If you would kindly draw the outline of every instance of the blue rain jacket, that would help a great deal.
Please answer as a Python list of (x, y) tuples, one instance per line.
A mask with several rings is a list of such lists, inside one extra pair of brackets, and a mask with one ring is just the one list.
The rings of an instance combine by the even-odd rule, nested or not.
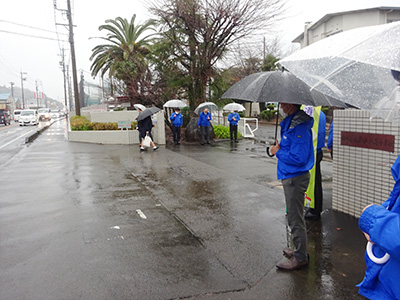
[(322, 148), (325, 146), (326, 130), (326, 117), (324, 113), (325, 112), (320, 111), (319, 121), (318, 126), (318, 134), (317, 147), (317, 151), (318, 153), (322, 152)]
[(280, 123), (281, 129), (281, 134), (280, 149), (277, 151), (276, 156), (278, 158), (277, 175), (278, 180), (285, 179), (302, 175), (308, 172), (314, 166), (314, 150), (312, 132), (312, 128), (314, 120), (303, 111), (299, 111), (287, 117)]
[[(209, 126), (210, 124), (210, 120), (212, 119), (211, 117), (211, 113), (209, 112), (206, 114), (203, 113), (205, 112), (201, 112), (199, 116), (198, 125), (199, 126)], [(208, 118), (210, 119), (207, 119)]]
[(183, 117), (181, 113), (175, 113), (175, 112), (170, 116), (170, 120), (171, 120), (173, 125), (176, 127), (181, 127), (183, 124)]
[(366, 253), (365, 258), (367, 267), (364, 279), (359, 285), (359, 293), (369, 299), (380, 300), (389, 300), (400, 299), (400, 285), (399, 281), (400, 275), (400, 184), (400, 154), (391, 169), (395, 184), (389, 198), (381, 205), (375, 205), (371, 206), (364, 211), (360, 217), (359, 222), (359, 226), (361, 230), (369, 235), (371, 240), (375, 244), (372, 249), (375, 256), (380, 258), (387, 252), (390, 256), (389, 260), (384, 264), (377, 264), (371, 261)]
[[(228, 117), (228, 120), (231, 125), (237, 125), (239, 120), (240, 120), (240, 117), (238, 113), (236, 112), (232, 112), (234, 113), (230, 113)], [(235, 120), (232, 119), (235, 118)]]
[(332, 120), (330, 127), (330, 129), (327, 142), (327, 147), (328, 149), (332, 149), (333, 143), (333, 122)]

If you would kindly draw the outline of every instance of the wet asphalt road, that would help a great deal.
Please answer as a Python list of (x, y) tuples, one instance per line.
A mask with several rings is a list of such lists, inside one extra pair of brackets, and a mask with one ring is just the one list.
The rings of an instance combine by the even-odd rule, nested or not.
[(53, 125), (2, 165), (1, 180), (3, 187), (0, 200), (0, 299), (198, 299), (238, 299), (362, 299), (354, 285), (362, 280), (365, 265), (363, 260), (365, 241), (357, 227), (357, 220), (330, 210), (331, 188), (330, 178), (331, 162), (323, 162), (325, 209), (321, 221), (308, 222), (311, 262), (308, 269), (289, 273), (276, 270), (275, 265), (281, 258), (281, 250), (287, 246), (287, 234), (283, 193), (276, 179), (276, 160), (264, 156), (265, 145), (249, 140), (242, 140), (236, 146), (224, 141), (215, 143), (211, 146), (189, 145), (160, 147), (156, 152), (148, 151), (140, 153), (137, 146), (109, 146), (67, 142), (64, 119)]

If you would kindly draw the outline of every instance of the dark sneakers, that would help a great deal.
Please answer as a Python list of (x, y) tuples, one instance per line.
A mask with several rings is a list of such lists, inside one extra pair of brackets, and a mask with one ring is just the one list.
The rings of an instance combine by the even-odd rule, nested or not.
[(276, 266), (277, 268), (281, 270), (292, 271), (304, 268), (308, 266), (308, 260), (304, 261), (305, 262), (300, 262), (293, 256), (290, 258), (285, 257), (278, 262)]

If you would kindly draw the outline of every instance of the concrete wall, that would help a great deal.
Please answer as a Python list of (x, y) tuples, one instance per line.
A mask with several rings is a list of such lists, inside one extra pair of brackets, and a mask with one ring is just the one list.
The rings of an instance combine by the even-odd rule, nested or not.
[(134, 110), (132, 111), (119, 111), (99, 112), (90, 112), (91, 123), (92, 122), (108, 122), (129, 121), (134, 122), (138, 115), (138, 111)]
[[(134, 130), (126, 131), (128, 130), (104, 131), (73, 131), (69, 130), (68, 135), (69, 141), (105, 144), (139, 144), (138, 130)], [(135, 121), (138, 114), (138, 111), (122, 111), (118, 112), (97, 112), (83, 113), (81, 114), (93, 122), (114, 122), (130, 120), (128, 121)], [(155, 126), (152, 130), (153, 139), (156, 144), (162, 145), (166, 143), (164, 118), (163, 111), (160, 112), (152, 116), (152, 121)]]
[(138, 131), (134, 130), (126, 131), (128, 130), (108, 131), (68, 131), (68, 140), (74, 142), (81, 142), (101, 144), (138, 144), (139, 140)]
[[(385, 122), (381, 119), (370, 119), (369, 112), (358, 110), (334, 110), (333, 167), (333, 209), (358, 217), (366, 205), (373, 203), (380, 204), (388, 198), (394, 184), (391, 173), (391, 167), (400, 152), (400, 127), (391, 123)], [(390, 138), (394, 137), (393, 150), (379, 150), (378, 148), (387, 146), (391, 144), (381, 138), (383, 137)], [(345, 139), (349, 132), (353, 135), (353, 139)], [(348, 146), (353, 143), (357, 145)], [(368, 134), (363, 136), (362, 133)]]

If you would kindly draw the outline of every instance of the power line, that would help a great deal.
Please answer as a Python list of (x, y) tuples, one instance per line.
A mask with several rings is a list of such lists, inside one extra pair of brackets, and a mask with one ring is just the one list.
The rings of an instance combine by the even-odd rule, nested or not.
[[(59, 41), (58, 39), (46, 37), (31, 35), (20, 33), (3, 30), (0, 30), (0, 32), (2, 32), (12, 34), (25, 36), (34, 38), (45, 39), (50, 40)], [(65, 41), (66, 43), (66, 40), (62, 40), (60, 41)]]
[[(40, 28), (27, 25), (17, 23), (9, 21), (4, 20), (0, 20), (0, 22), (3, 22), (15, 25), (24, 27), (33, 29), (42, 31), (47, 32), (54, 33), (58, 33), (50, 30)], [(66, 34), (62, 34), (67, 36), (69, 35)]]

